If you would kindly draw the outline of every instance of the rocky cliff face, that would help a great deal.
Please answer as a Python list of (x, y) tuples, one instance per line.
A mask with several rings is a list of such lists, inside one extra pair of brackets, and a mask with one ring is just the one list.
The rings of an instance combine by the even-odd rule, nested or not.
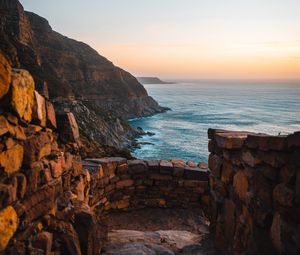
[[(131, 137), (137, 134), (137, 130), (133, 130), (127, 123), (127, 118), (145, 116), (164, 111), (153, 98), (149, 97), (143, 86), (129, 73), (115, 66), (108, 60), (100, 55), (88, 45), (66, 37), (52, 30), (47, 20), (33, 13), (25, 12), (18, 0), (0, 0), (0, 32), (1, 38), (0, 47), (8, 56), (15, 67), (28, 69), (36, 83), (36, 89), (44, 95), (44, 88), (48, 85), (50, 98), (55, 102), (55, 107), (75, 108), (74, 112), (84, 139), (88, 146), (90, 141), (94, 140), (93, 148), (99, 147), (103, 143), (111, 146), (122, 147), (127, 146), (130, 142)], [(83, 117), (83, 113), (88, 114)]]

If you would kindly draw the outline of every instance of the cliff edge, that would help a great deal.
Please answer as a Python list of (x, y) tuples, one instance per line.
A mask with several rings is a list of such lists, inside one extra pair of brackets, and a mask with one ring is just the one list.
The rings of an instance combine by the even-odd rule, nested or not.
[(54, 102), (56, 109), (70, 108), (74, 113), (79, 125), (85, 147), (90, 149), (88, 153), (98, 151), (106, 152), (102, 145), (114, 146), (119, 148), (123, 148), (130, 145), (131, 139), (139, 133), (126, 123), (128, 118), (146, 116), (165, 111), (153, 98), (148, 95), (144, 87), (129, 73), (116, 66), (85, 43), (71, 39), (53, 31), (47, 20), (33, 13), (24, 11), (22, 5), (16, 0), (0, 0), (0, 34), (1, 38), (0, 47), (9, 58), (14, 67), (27, 69), (36, 81), (36, 88), (43, 96), (49, 88), (49, 98)]

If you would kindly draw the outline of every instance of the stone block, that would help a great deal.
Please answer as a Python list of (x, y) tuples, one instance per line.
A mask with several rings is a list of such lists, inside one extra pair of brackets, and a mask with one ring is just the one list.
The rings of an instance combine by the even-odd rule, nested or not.
[(222, 160), (218, 155), (214, 154), (210, 154), (209, 157), (209, 163), (208, 161), (209, 168), (211, 172), (215, 177), (220, 178), (222, 164)]
[(202, 181), (196, 180), (184, 180), (184, 184), (183, 182), (184, 187), (201, 187), (202, 185)]
[(0, 136), (4, 135), (5, 134), (9, 131), (9, 125), (6, 119), (3, 115), (0, 115)]
[(0, 153), (0, 166), (3, 167), (4, 171), (5, 172), (9, 175), (11, 175), (13, 173), (18, 171), (22, 165), (23, 159), (24, 150), (22, 145), (17, 144), (8, 150), (5, 151)]
[(52, 175), (53, 178), (57, 178), (61, 176), (62, 174), (63, 169), (62, 167), (62, 163), (60, 158), (59, 158), (55, 160), (50, 160), (49, 162)]
[(192, 161), (188, 161), (186, 162), (187, 166), (188, 166), (192, 168), (196, 168), (198, 164), (196, 162)]
[(47, 100), (46, 103), (46, 121), (47, 127), (48, 127), (52, 129), (56, 129), (57, 127), (56, 116), (54, 107), (52, 103), (51, 102)]
[(197, 166), (202, 169), (208, 169), (208, 164), (205, 162), (199, 162)]
[(201, 169), (197, 167), (193, 168), (189, 167), (185, 167), (187, 168), (184, 168), (184, 178), (189, 179), (205, 181), (208, 181), (209, 177), (209, 172), (205, 169)]
[(233, 185), (235, 192), (241, 200), (245, 200), (247, 198), (247, 194), (249, 186), (248, 178), (247, 177), (244, 172), (245, 171), (240, 170), (234, 175), (233, 180)]
[(154, 180), (157, 181), (170, 181), (172, 180), (172, 176), (159, 174), (150, 174), (149, 178)]
[(12, 237), (17, 229), (18, 225), (18, 217), (16, 212), (14, 208), (10, 206), (7, 207), (0, 211), (0, 252), (4, 251), (9, 241)]
[(248, 165), (252, 167), (255, 167), (262, 163), (262, 161), (259, 155), (258, 155), (251, 151), (247, 150), (248, 151), (243, 151), (242, 154), (242, 160)]
[(147, 172), (148, 168), (146, 163), (144, 162), (146, 161), (140, 160), (129, 160), (128, 163), (129, 169), (129, 173), (132, 174), (138, 174), (142, 173)]
[(27, 181), (26, 176), (22, 173), (18, 173), (14, 175), (15, 180), (16, 178), (17, 186), (17, 198), (19, 199), (23, 199), (25, 195), (27, 187)]
[(16, 201), (17, 197), (17, 189), (15, 181), (14, 183), (10, 184), (0, 184), (0, 209), (2, 209), (2, 208), (12, 204), (12, 203)]
[(85, 185), (84, 180), (82, 176), (79, 176), (79, 178), (74, 185), (74, 189), (73, 191), (77, 196), (77, 200), (82, 201), (84, 201), (85, 196), (84, 192), (85, 188)]
[(25, 141), (25, 147), (26, 149), (24, 153), (24, 164), (29, 165), (36, 161), (40, 160), (44, 157), (50, 155), (51, 151), (51, 147), (52, 135), (46, 132), (41, 132), (30, 138)]
[(149, 171), (153, 172), (157, 172), (159, 171), (160, 161), (158, 160), (150, 160), (146, 161), (146, 163), (148, 167)]
[(270, 234), (272, 242), (277, 252), (280, 254), (283, 252), (282, 236), (281, 225), (282, 227), (282, 222), (280, 214), (276, 212), (274, 215), (271, 228), (270, 230)]
[(242, 158), (242, 151), (240, 150), (223, 150), (222, 154), (225, 160), (229, 161), (234, 165), (239, 166), (243, 165)]
[(46, 127), (46, 122), (47, 118), (46, 113), (46, 109), (45, 98), (40, 95), (37, 91), (34, 91), (34, 101), (32, 115), (33, 120), (32, 121), (39, 125), (43, 127)]
[(58, 124), (58, 129), (60, 137), (61, 140), (66, 143), (75, 143), (79, 141), (80, 137), (79, 133), (79, 129), (75, 118), (73, 114), (74, 113), (69, 112), (67, 113), (62, 113), (57, 115)]
[(276, 181), (277, 177), (278, 179), (279, 174), (279, 170), (278, 168), (274, 168), (268, 165), (265, 164), (257, 167), (257, 171), (261, 172), (262, 173), (264, 177), (272, 181)]
[(18, 115), (21, 118), (28, 122), (30, 122), (32, 118), (32, 110), (34, 102), (34, 82), (32, 76), (25, 70), (17, 69), (13, 69), (11, 87), (12, 87), (11, 92), (11, 105), (13, 109)]
[(283, 184), (279, 184), (274, 188), (273, 193), (273, 198), (275, 206), (291, 207), (293, 206), (294, 196), (295, 198), (293, 189), (289, 188), (286, 184), (282, 183)]
[(30, 195), (38, 190), (39, 187), (43, 185), (43, 180), (41, 179), (42, 175), (43, 170), (44, 172), (44, 167), (42, 163), (41, 162), (37, 162), (33, 164), (32, 164), (31, 168), (26, 171), (26, 175), (28, 183), (26, 192), (28, 196), (29, 195)]
[(224, 231), (226, 239), (231, 243), (233, 241), (235, 230), (236, 217), (236, 213), (235, 211), (236, 207), (232, 200), (228, 200), (230, 199), (225, 199), (224, 204)]
[(225, 161), (222, 166), (221, 177), (221, 181), (227, 184), (231, 183), (233, 179), (234, 172), (234, 168), (232, 164), (230, 162), (226, 161)]
[(20, 126), (16, 126), (12, 125), (9, 124), (8, 126), (9, 132), (12, 136), (19, 140), (23, 140), (22, 141), (26, 140), (26, 136), (24, 128)]
[(11, 82), (11, 66), (6, 57), (1, 53), (0, 54), (0, 99), (5, 95), (6, 95), (9, 90)]
[(119, 175), (122, 175), (127, 173), (128, 169), (128, 164), (126, 163), (121, 163), (123, 164), (119, 164), (117, 167), (116, 173)]
[(160, 163), (160, 173), (165, 174), (172, 174), (173, 169), (173, 165), (171, 161), (167, 160), (161, 160)]
[(296, 132), (292, 134), (287, 137), (288, 148), (291, 149), (296, 148), (300, 148), (300, 131), (299, 131), (297, 132)]
[(268, 151), (270, 152), (261, 152), (260, 155), (259, 155), (263, 162), (264, 162), (275, 168), (277, 168), (281, 167), (286, 163), (288, 162), (288, 156), (290, 156), (286, 153), (282, 152), (278, 153), (280, 152)]
[(134, 182), (132, 179), (128, 179), (126, 180), (122, 180), (117, 182), (116, 184), (116, 188), (119, 189), (120, 189), (133, 186)]
[(215, 129), (209, 128), (207, 132), (208, 133), (208, 137), (209, 139), (213, 139), (215, 138), (215, 134), (218, 133), (227, 133), (231, 131), (219, 129)]
[(208, 152), (210, 152), (210, 153), (214, 152), (215, 142), (213, 140), (209, 140), (208, 143)]
[(30, 223), (35, 219), (39, 217), (44, 215), (54, 208), (55, 204), (55, 188), (52, 186), (48, 186), (36, 192), (26, 199), (23, 203), (25, 211), (25, 215), (23, 224), (26, 226)]
[(215, 136), (215, 140), (219, 148), (227, 149), (229, 150), (238, 149), (242, 148), (243, 145), (249, 133), (250, 132), (231, 132), (227, 133), (216, 133)]
[(37, 248), (42, 250), (44, 255), (52, 255), (51, 249), (52, 247), (53, 238), (53, 234), (49, 232), (44, 231), (39, 233), (38, 233), (34, 238), (32, 242), (33, 247)]
[(260, 204), (262, 204), (265, 210), (269, 210), (272, 207), (273, 203), (272, 194), (274, 186), (273, 182), (264, 177), (262, 173), (257, 171), (257, 169), (253, 169), (254, 173), (255, 173), (252, 179), (251, 186), (252, 191), (254, 192), (253, 196), (254, 200), (258, 202)]

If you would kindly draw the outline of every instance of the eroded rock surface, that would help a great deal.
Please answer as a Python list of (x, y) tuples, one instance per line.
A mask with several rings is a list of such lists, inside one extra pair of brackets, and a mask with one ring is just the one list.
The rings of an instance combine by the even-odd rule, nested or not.
[[(52, 30), (47, 20), (31, 12), (25, 12), (18, 0), (0, 0), (0, 50), (4, 51), (14, 67), (26, 69), (30, 72), (36, 83), (36, 89), (40, 94), (55, 100), (55, 105), (60, 109), (68, 108), (72, 110), (79, 125), (84, 146), (82, 150), (91, 155), (103, 156), (106, 152), (110, 154), (117, 153), (102, 145), (113, 146), (123, 148), (130, 145), (132, 137), (140, 134), (137, 130), (128, 125), (127, 119), (142, 116), (147, 116), (166, 110), (147, 94), (145, 89), (131, 74), (116, 66), (85, 43), (68, 38)], [(8, 91), (8, 87), (3, 87), (2, 80), (9, 80), (10, 74), (6, 59), (2, 57), (0, 61), (1, 79), (0, 98)], [(39, 106), (38, 116), (44, 127), (44, 119), (42, 110)], [(18, 112), (23, 115), (25, 111), (17, 107)], [(36, 103), (40, 104), (39, 98)]]
[(109, 226), (108, 243), (104, 248), (104, 254), (108, 255), (147, 254), (151, 254), (158, 255), (163, 254), (167, 255), (172, 254), (198, 255), (203, 254), (215, 254), (209, 239), (208, 222), (202, 217), (203, 213), (201, 209), (178, 209), (174, 210), (166, 209), (149, 209), (126, 212), (119, 212), (113, 213), (107, 216), (108, 226)]

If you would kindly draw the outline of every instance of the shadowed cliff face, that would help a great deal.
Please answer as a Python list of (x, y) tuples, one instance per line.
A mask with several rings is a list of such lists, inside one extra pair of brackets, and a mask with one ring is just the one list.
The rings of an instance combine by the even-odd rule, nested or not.
[[(66, 37), (52, 30), (47, 20), (33, 13), (24, 12), (22, 5), (17, 0), (0, 0), (0, 32), (1, 38), (0, 47), (9, 57), (13, 66), (27, 69), (33, 75), (38, 90), (42, 93), (44, 81), (48, 84), (50, 98), (54, 101), (57, 108), (69, 107), (73, 108), (76, 103), (75, 115), (86, 141), (97, 139), (102, 143), (113, 146), (122, 147), (126, 146), (130, 143), (129, 139), (137, 133), (127, 123), (126, 119), (135, 117), (148, 116), (165, 110), (153, 98), (149, 97), (143, 86), (129, 73), (115, 66), (108, 60), (100, 55), (88, 45)], [(95, 119), (89, 123), (87, 116), (80, 116), (86, 111), (90, 112)]]

